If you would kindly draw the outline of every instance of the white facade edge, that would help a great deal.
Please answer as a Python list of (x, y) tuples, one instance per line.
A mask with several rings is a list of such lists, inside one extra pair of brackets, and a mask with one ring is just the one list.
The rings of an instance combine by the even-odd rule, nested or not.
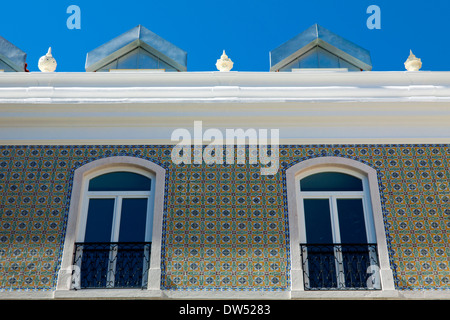
[(396, 290), (386, 291), (305, 291), (298, 290), (274, 292), (264, 291), (239, 292), (230, 290), (224, 291), (187, 291), (183, 290), (179, 291), (165, 290), (139, 290), (125, 289), (121, 290), (107, 289), (93, 289), (91, 290), (60, 290), (39, 292), (27, 291), (6, 291), (0, 292), (0, 300), (34, 300), (52, 300), (69, 299), (73, 300), (98, 299), (104, 300), (113, 299), (157, 299), (162, 300), (181, 299), (185, 300), (192, 299), (196, 300), (201, 299), (210, 299), (243, 300), (247, 299), (266, 300), (313, 300), (317, 299), (340, 300), (373, 300), (377, 299), (412, 300), (446, 300), (450, 299), (450, 290), (421, 290), (401, 291)]
[(299, 73), (281, 72), (191, 72), (157, 73), (124, 72), (118, 73), (10, 73), (0, 74), (0, 143), (4, 145), (20, 144), (175, 144), (171, 140), (171, 133), (178, 128), (192, 129), (194, 121), (202, 120), (204, 128), (246, 128), (279, 129), (280, 144), (355, 143), (448, 143), (450, 136), (450, 72), (304, 72)]
[(91, 104), (102, 103), (180, 103), (231, 102), (238, 103), (304, 101), (328, 101), (332, 102), (367, 101), (450, 101), (450, 72), (304, 72), (300, 73), (278, 72), (236, 72), (232, 73), (204, 72), (153, 73), (126, 72), (121, 74), (111, 73), (26, 73), (14, 74), (6, 73), (0, 74), (0, 103), (50, 103), (54, 104), (87, 103)]

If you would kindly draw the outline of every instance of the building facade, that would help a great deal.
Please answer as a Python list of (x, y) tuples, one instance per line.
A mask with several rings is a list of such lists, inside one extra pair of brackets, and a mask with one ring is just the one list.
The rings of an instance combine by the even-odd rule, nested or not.
[[(450, 162), (450, 73), (444, 72), (411, 71), (371, 72), (370, 53), (316, 25), (271, 52), (271, 72), (186, 72), (186, 53), (140, 26), (88, 53), (85, 72), (1, 72), (0, 80), (0, 298), (155, 298), (213, 298), (300, 299), (319, 298), (420, 299), (449, 298)], [(247, 137), (242, 149), (239, 140), (223, 141), (230, 129)], [(192, 145), (179, 142), (185, 132), (190, 132)]]

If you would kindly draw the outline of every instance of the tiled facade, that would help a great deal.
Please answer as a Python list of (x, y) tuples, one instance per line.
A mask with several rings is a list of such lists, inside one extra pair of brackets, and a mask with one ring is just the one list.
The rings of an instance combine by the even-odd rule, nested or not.
[(397, 290), (450, 290), (450, 243), (448, 235), (450, 228), (450, 145), (280, 145), (280, 170), (273, 176), (260, 175), (260, 164), (189, 165), (177, 166), (171, 162), (171, 146), (148, 145), (138, 146), (34, 146), (2, 146), (0, 150), (0, 291), (51, 291), (55, 289), (63, 250), (74, 170), (95, 159), (124, 155), (146, 159), (166, 168), (161, 267), (161, 290), (198, 290), (285, 291), (290, 289), (290, 247), (285, 170), (300, 161), (314, 157), (339, 156), (361, 161), (377, 170), (390, 260)]

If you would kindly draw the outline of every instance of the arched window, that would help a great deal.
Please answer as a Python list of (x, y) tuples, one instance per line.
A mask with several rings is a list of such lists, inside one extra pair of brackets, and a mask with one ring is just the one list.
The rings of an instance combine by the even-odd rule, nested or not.
[(153, 174), (143, 172), (139, 173), (126, 171), (114, 171), (93, 177), (89, 180), (82, 215), (81, 225), (75, 246), (75, 253), (74, 264), (78, 266), (80, 272), (78, 281), (74, 285), (79, 288), (146, 288), (149, 267), (153, 217), (153, 205), (154, 199), (152, 189)]
[(146, 289), (145, 296), (159, 296), (161, 276), (161, 246), (164, 200), (165, 169), (153, 162), (138, 158), (125, 156), (118, 156), (92, 161), (75, 170), (62, 259), (55, 296), (66, 297), (76, 296), (78, 291), (84, 298), (91, 291), (94, 297), (96, 290), (77, 290), (87, 288), (106, 289), (114, 296), (133, 294), (126, 290), (119, 293), (111, 289), (133, 288)]
[(368, 288), (379, 289), (379, 283), (367, 281), (370, 269), (374, 266), (378, 267), (378, 260), (376, 250), (376, 240), (372, 215), (365, 190), (365, 179), (348, 173), (328, 171), (322, 171), (307, 176), (300, 179), (300, 206), (303, 206), (303, 234), (301, 248), (304, 270), (305, 288), (310, 289), (355, 289)]
[(390, 268), (376, 171), (368, 166), (351, 159), (336, 157), (322, 157), (303, 161), (289, 168), (286, 172), (291, 244), (293, 290), (394, 290), (392, 272)]

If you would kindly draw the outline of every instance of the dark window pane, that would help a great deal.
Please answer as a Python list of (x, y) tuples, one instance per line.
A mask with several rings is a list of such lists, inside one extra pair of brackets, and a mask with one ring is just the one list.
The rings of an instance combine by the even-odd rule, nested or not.
[(89, 185), (89, 191), (149, 191), (151, 188), (151, 179), (148, 178), (142, 175), (130, 172), (114, 172), (101, 175), (90, 180)]
[(89, 203), (87, 221), (85, 233), (85, 242), (111, 242), (111, 237), (112, 225), (114, 210), (115, 199), (90, 199)]
[(346, 174), (335, 172), (324, 172), (311, 175), (302, 179), (300, 182), (301, 187), (301, 191), (363, 191), (362, 180), (356, 177)]
[(120, 221), (119, 242), (141, 242), (145, 241), (146, 220), (147, 212), (147, 198), (127, 198), (122, 200), (122, 211)]
[(329, 244), (333, 243), (331, 225), (330, 208), (328, 199), (304, 199), (305, 222), (306, 226), (306, 237), (308, 243), (313, 243), (318, 244), (320, 243)]
[(341, 243), (355, 243), (360, 244), (367, 243), (367, 238), (365, 225), (364, 214), (362, 199), (336, 199), (337, 203), (339, 224)]

